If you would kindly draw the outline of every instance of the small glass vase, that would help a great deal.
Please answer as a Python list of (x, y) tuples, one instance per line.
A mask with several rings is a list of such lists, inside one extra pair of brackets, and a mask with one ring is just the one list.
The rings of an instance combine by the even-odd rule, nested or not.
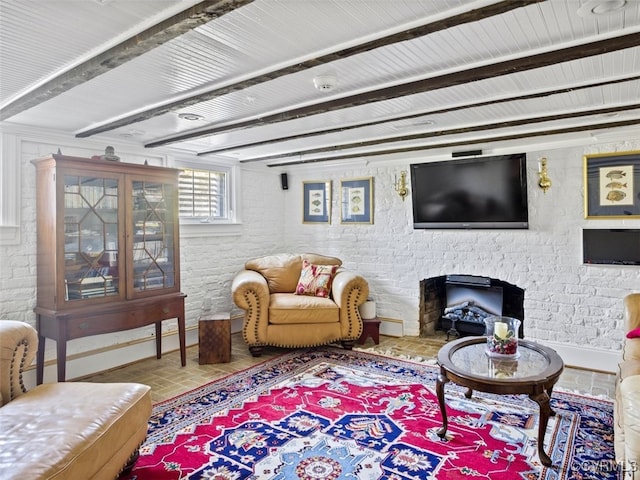
[(503, 316), (491, 316), (484, 319), (487, 339), (486, 354), (491, 357), (510, 359), (514, 359), (519, 356), (518, 349), (518, 332), (520, 327), (521, 321), (515, 318)]

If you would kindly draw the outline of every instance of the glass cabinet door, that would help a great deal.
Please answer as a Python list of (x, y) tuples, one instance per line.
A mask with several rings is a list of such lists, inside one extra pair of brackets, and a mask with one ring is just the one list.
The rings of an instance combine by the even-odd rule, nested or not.
[(99, 178), (88, 176), (64, 174), (64, 262), (65, 300), (72, 302), (85, 299), (115, 296), (119, 294), (118, 233), (118, 196), (120, 187), (118, 178)]
[(132, 239), (133, 269), (132, 282), (134, 292), (144, 292), (153, 290), (171, 288), (176, 286), (176, 270), (174, 236), (175, 227), (174, 222), (174, 207), (177, 193), (175, 185), (167, 184), (157, 181), (133, 180), (132, 185), (133, 204), (132, 219)]

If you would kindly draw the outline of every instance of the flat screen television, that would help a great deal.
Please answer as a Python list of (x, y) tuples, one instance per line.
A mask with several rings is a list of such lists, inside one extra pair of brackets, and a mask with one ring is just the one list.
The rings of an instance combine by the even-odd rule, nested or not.
[(415, 164), (410, 165), (413, 209), (413, 229), (528, 229), (528, 217), (526, 163), (526, 153), (518, 154), (462, 159)]

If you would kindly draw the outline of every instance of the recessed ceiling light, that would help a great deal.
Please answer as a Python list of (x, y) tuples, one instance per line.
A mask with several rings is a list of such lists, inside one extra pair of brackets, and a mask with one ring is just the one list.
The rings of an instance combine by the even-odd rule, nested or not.
[(313, 83), (316, 89), (323, 91), (329, 91), (334, 89), (337, 85), (338, 81), (336, 77), (332, 75), (322, 75), (313, 78)]
[(590, 0), (578, 9), (578, 15), (582, 17), (593, 15), (599, 16), (614, 13), (624, 8), (627, 4), (627, 0)]
[(179, 113), (178, 116), (181, 119), (190, 121), (194, 121), (203, 120), (204, 118), (203, 116), (198, 114), (185, 112), (186, 113)]

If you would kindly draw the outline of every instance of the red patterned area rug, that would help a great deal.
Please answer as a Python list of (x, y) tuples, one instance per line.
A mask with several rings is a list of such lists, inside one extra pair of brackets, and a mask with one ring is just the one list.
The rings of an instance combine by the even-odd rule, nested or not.
[(468, 400), (464, 395), (465, 390), (450, 383), (446, 386), (449, 426), (447, 439), (440, 439), (436, 434), (442, 420), (435, 392), (437, 366), (367, 353), (329, 347), (288, 353), (155, 406), (150, 423), (148, 436), (134, 470), (124, 478), (131, 480), (205, 479), (212, 480), (273, 479), (283, 480), (394, 479), (447, 480), (451, 479), (540, 480), (618, 479), (613, 450), (612, 401), (554, 391), (551, 406), (558, 414), (550, 419), (545, 442), (554, 466), (547, 469), (539, 462), (536, 443), (538, 406), (527, 397), (476, 393)]

